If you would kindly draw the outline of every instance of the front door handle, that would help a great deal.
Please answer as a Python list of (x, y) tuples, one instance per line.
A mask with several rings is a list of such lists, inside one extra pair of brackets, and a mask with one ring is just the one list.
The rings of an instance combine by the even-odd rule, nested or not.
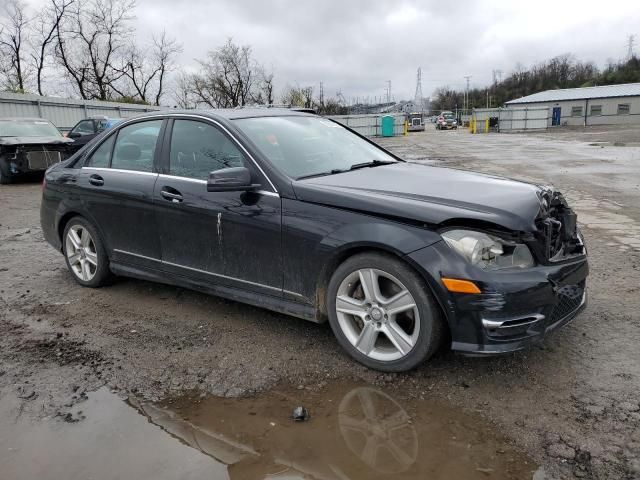
[(92, 174), (89, 178), (89, 183), (95, 186), (103, 186), (104, 184), (104, 179), (100, 176), (96, 174)]
[(170, 192), (162, 189), (161, 194), (164, 199), (177, 203), (182, 201), (183, 199), (182, 195), (176, 191), (176, 193)]

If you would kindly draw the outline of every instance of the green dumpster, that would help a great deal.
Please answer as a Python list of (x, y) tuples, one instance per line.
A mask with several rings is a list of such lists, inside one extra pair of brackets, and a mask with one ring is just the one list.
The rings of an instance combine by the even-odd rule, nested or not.
[(394, 117), (390, 115), (382, 116), (381, 123), (381, 137), (392, 137), (394, 134)]

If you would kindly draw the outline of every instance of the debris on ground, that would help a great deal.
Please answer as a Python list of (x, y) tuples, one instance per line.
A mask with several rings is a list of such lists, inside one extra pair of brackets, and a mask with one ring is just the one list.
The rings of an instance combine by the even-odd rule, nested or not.
[(299, 406), (295, 408), (294, 408), (292, 417), (294, 421), (305, 421), (309, 419), (309, 414), (307, 410), (304, 406)]

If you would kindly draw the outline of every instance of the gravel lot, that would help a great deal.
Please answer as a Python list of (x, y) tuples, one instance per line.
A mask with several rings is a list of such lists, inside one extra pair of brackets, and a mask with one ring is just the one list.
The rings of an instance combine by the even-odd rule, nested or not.
[[(578, 212), (590, 253), (589, 306), (581, 317), (546, 340), (545, 346), (501, 358), (464, 358), (445, 351), (413, 373), (382, 375), (355, 364), (340, 350), (327, 325), (318, 325), (182, 289), (122, 278), (110, 287), (95, 290), (83, 289), (73, 282), (61, 255), (44, 242), (39, 226), (40, 184), (28, 183), (0, 187), (0, 402), (9, 401), (15, 418), (75, 420), (76, 405), (100, 387), (143, 401), (153, 402), (195, 391), (226, 397), (253, 396), (279, 385), (299, 386), (319, 396), (334, 383), (372, 384), (408, 401), (445, 403), (461, 412), (483, 418), (485, 430), (506, 435), (506, 441), (544, 467), (535, 478), (555, 478), (640, 479), (640, 159), (640, 128), (565, 130), (544, 133), (471, 135), (464, 131), (435, 132), (429, 125), (427, 132), (379, 141), (406, 159), (554, 184), (561, 189)], [(488, 478), (516, 478), (497, 476), (479, 469)]]

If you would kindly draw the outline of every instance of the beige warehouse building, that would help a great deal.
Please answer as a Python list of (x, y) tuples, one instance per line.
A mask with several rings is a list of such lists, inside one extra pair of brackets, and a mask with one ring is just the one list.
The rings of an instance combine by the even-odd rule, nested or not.
[(510, 101), (505, 104), (508, 109), (538, 108), (545, 107), (549, 109), (548, 120), (548, 126), (575, 126), (625, 124), (640, 124), (640, 83), (565, 89), (548, 90)]

